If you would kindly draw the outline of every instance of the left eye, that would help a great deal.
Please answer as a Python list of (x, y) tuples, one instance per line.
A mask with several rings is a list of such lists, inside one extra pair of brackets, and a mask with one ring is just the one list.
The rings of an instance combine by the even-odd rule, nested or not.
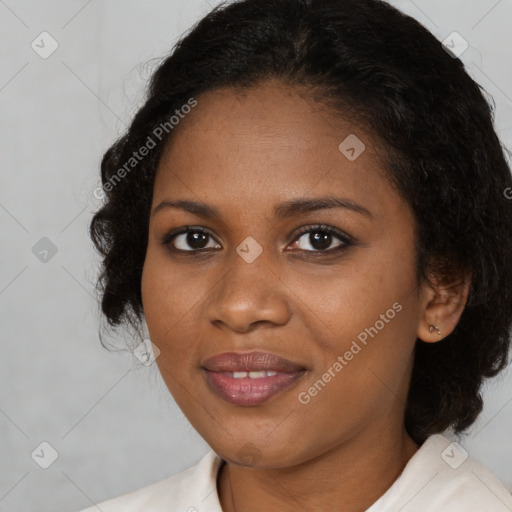
[[(292, 245), (292, 248), (296, 248), (308, 252), (326, 252), (344, 248), (352, 244), (348, 237), (341, 234), (331, 228), (325, 227), (318, 227), (301, 232)], [(333, 246), (331, 245), (338, 240), (338, 244)], [(312, 250), (307, 248), (307, 244), (314, 249)]]
[[(220, 245), (216, 243), (211, 235), (200, 229), (190, 229), (186, 231), (172, 235), (172, 244), (176, 250), (183, 251), (192, 252), (201, 250), (214, 248), (215, 249), (220, 248)], [(214, 245), (212, 246), (208, 246), (208, 238)], [(193, 248), (188, 250), (187, 246)], [(170, 239), (167, 243), (171, 242)]]

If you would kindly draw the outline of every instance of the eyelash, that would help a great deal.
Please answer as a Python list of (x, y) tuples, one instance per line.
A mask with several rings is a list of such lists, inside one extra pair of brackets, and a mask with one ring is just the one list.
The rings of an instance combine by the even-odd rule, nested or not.
[[(351, 246), (355, 245), (355, 240), (351, 237), (339, 230), (330, 226), (323, 224), (319, 224), (311, 226), (306, 226), (298, 231), (291, 243), (293, 243), (300, 239), (305, 233), (312, 232), (322, 232), (334, 236), (339, 239), (342, 243), (338, 246), (332, 249), (320, 250), (304, 250), (298, 249), (293, 251), (303, 252), (309, 254), (331, 255), (334, 253), (342, 252)], [(212, 249), (199, 249), (183, 250), (172, 247), (172, 243), (175, 238), (182, 234), (199, 232), (210, 237), (218, 243), (207, 229), (197, 226), (186, 226), (176, 231), (172, 231), (162, 237), (161, 243), (174, 253), (196, 255), (210, 251)]]

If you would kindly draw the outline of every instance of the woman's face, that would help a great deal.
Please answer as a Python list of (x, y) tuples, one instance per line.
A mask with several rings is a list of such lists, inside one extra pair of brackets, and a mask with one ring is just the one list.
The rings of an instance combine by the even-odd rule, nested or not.
[[(384, 169), (368, 133), (286, 86), (270, 81), (241, 94), (228, 89), (199, 96), (197, 105), (177, 126), (162, 157), (156, 177), (142, 285), (143, 306), (151, 340), (162, 351), (156, 362), (172, 395), (193, 426), (215, 451), (231, 462), (258, 467), (288, 467), (317, 457), (358, 436), (378, 440), (384, 431), (403, 430), (403, 417), (414, 348), (423, 306), (422, 289), (417, 287), (414, 246), (414, 218), (409, 208), (384, 177)], [(214, 355), (233, 353), (267, 352), (292, 362), (295, 366), (275, 368), (276, 373), (220, 374), (231, 368), (206, 363)], [(273, 367), (271, 356), (231, 361), (240, 371)], [(338, 197), (338, 206), (291, 208), (291, 203)], [(203, 205), (194, 211), (162, 202), (187, 201)], [(193, 225), (191, 232), (169, 237), (165, 235)], [(207, 215), (206, 205), (217, 215)]]

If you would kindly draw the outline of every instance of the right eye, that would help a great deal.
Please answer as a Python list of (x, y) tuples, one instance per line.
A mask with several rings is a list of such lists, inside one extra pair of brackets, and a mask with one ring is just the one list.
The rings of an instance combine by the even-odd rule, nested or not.
[(215, 242), (214, 247), (208, 247), (208, 239), (214, 240), (211, 234), (206, 229), (199, 227), (188, 226), (177, 231), (170, 232), (163, 237), (162, 244), (169, 247), (171, 251), (180, 252), (188, 252), (192, 253), (212, 249), (216, 249), (221, 248), (219, 244)]

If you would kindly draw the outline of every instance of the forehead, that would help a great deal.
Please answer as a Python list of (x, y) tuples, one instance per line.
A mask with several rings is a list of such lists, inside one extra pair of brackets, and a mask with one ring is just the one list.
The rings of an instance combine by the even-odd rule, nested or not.
[(167, 198), (192, 198), (223, 204), (227, 208), (241, 203), (252, 210), (297, 197), (316, 196), (337, 193), (359, 202), (380, 196), (383, 202), (392, 191), (386, 179), (383, 160), (375, 137), (359, 125), (330, 110), (326, 105), (314, 101), (305, 91), (274, 82), (268, 82), (245, 91), (222, 89), (206, 93), (197, 98), (198, 105), (181, 120), (170, 138), (160, 161), (155, 183), (154, 202)]

